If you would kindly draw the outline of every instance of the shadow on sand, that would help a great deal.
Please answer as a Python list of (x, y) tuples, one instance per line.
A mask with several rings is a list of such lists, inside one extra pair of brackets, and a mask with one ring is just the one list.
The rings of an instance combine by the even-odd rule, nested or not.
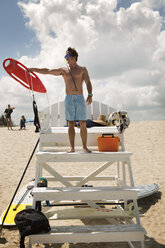
[(140, 213), (143, 214), (147, 212), (150, 208), (150, 207), (154, 205), (161, 199), (162, 194), (163, 193), (159, 191), (155, 193), (154, 194), (144, 198), (138, 200), (138, 206), (141, 208)]

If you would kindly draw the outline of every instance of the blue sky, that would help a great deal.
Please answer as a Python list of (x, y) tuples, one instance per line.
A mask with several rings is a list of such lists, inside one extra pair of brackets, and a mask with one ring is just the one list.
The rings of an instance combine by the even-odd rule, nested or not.
[[(36, 54), (39, 52), (40, 48), (40, 44), (37, 40), (34, 31), (26, 27), (26, 23), (27, 21), (21, 10), (21, 9), (18, 5), (18, 0), (1, 0), (0, 3), (0, 31), (1, 37), (0, 56), (0, 60), (2, 65), (3, 60), (10, 57), (16, 59), (24, 55), (30, 56), (31, 55)], [(5, 72), (1, 66), (0, 69), (1, 76), (6, 73)]]
[[(126, 109), (132, 120), (165, 120), (165, 102), (164, 97), (165, 83), (165, 76), (164, 72), (165, 64), (165, 0), (143, 0), (139, 1), (131, 0), (93, 0), (89, 1), (75, 0), (7, 0), (0, 0), (0, 32), (1, 36), (0, 55), (1, 66), (0, 69), (0, 82), (1, 86), (0, 97), (0, 114), (2, 114), (4, 109), (9, 103), (17, 108), (13, 115), (14, 121), (17, 122), (23, 113), (27, 118), (33, 116), (31, 104), (28, 91), (7, 75), (2, 66), (3, 60), (9, 57), (16, 59), (28, 66), (55, 68), (65, 66), (65, 62), (63, 56), (68, 46), (73, 46), (79, 51), (79, 64), (87, 66), (93, 86), (94, 100), (103, 102), (117, 110)], [(47, 89), (50, 104), (63, 100), (65, 94), (63, 81), (62, 79), (38, 74)], [(47, 105), (46, 96), (37, 95), (38, 105), (42, 108)], [(86, 98), (87, 92), (84, 87), (84, 94)]]

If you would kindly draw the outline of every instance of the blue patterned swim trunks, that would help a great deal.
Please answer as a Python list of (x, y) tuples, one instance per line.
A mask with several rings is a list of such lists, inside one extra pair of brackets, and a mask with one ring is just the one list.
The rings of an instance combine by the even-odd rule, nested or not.
[(65, 100), (65, 117), (67, 121), (80, 121), (78, 120), (86, 121), (86, 103), (83, 95), (66, 95)]

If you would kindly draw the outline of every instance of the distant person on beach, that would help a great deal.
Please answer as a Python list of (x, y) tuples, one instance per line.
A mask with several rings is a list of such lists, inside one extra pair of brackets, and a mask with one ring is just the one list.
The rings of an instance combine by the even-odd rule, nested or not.
[(26, 127), (25, 122), (26, 124), (26, 120), (24, 116), (25, 115), (21, 116), (20, 123), (20, 129), (18, 130), (20, 130), (24, 129), (24, 131)]
[(11, 107), (9, 103), (8, 106), (9, 107), (5, 109), (4, 114), (4, 118), (5, 118), (8, 129), (9, 131), (10, 129), (13, 130), (12, 128), (12, 124), (11, 115), (13, 111), (15, 108), (16, 107)]
[[(75, 122), (79, 120), (80, 126), (80, 134), (82, 139), (82, 143), (84, 152), (90, 153), (91, 152), (87, 147), (87, 143), (86, 112), (86, 103), (91, 105), (92, 101), (92, 86), (88, 72), (86, 68), (78, 65), (77, 63), (78, 55), (77, 51), (73, 48), (69, 47), (66, 52), (65, 57), (68, 66), (66, 67), (56, 69), (38, 68), (30, 68), (27, 70), (43, 74), (50, 74), (56, 76), (62, 76), (64, 80), (66, 89), (65, 106), (65, 116), (69, 126), (68, 131), (69, 138), (70, 144), (70, 150), (67, 152), (75, 152)], [(83, 94), (83, 82), (85, 81), (88, 93), (88, 96), (85, 104), (85, 100)]]

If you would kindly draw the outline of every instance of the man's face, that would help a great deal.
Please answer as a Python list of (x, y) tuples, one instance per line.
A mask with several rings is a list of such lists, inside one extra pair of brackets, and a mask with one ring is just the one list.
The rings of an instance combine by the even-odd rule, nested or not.
[(65, 58), (68, 64), (69, 63), (70, 64), (71, 63), (77, 58), (72, 56), (71, 56), (69, 52), (70, 51), (67, 51), (65, 57)]
[(71, 56), (67, 50), (65, 57), (66, 61), (69, 62), (71, 58)]

